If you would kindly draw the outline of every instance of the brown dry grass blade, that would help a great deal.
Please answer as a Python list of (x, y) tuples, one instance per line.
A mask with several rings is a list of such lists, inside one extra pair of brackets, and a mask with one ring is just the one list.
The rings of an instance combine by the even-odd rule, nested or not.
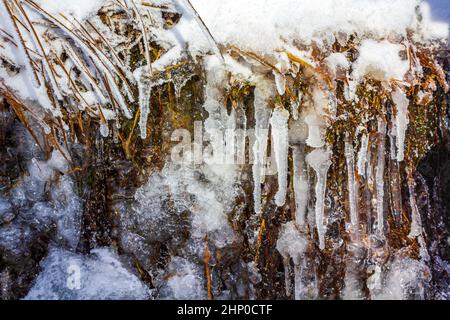
[(25, 44), (25, 42), (21, 33), (20, 34), (20, 30), (17, 25), (17, 20), (15, 19), (7, 1), (6, 0), (2, 0), (4, 6), (10, 19), (14, 26), (16, 32), (19, 38), (19, 44), (26, 56), (30, 67), (32, 69), (33, 75), (35, 80), (38, 85), (41, 85), (41, 82), (38, 76), (38, 72), (34, 66), (33, 61), (29, 53)]
[(259, 229), (257, 241), (256, 246), (256, 251), (254, 261), (254, 262), (256, 266), (258, 261), (259, 255), (259, 253), (262, 241), (262, 236), (264, 231), (266, 227), (266, 223), (264, 217), (261, 222), (260, 229)]
[(27, 118), (24, 111), (27, 111), (27, 108), (21, 100), (12, 93), (12, 91), (5, 88), (0, 82), (0, 96), (4, 97), (13, 110), (20, 122), (24, 125), (31, 135), (34, 140), (41, 150), (41, 151), (45, 153), (44, 149), (41, 145), (35, 133), (31, 127)]
[(212, 300), (213, 298), (213, 296), (211, 286), (211, 278), (209, 264), (210, 258), (210, 254), (208, 244), (208, 237), (206, 234), (205, 239), (205, 250), (203, 262), (204, 262), (205, 273), (206, 281), (208, 300)]

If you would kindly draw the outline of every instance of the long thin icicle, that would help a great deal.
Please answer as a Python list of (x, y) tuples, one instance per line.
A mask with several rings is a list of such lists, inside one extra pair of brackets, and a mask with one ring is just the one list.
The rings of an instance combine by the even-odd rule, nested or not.
[(386, 123), (382, 120), (378, 120), (378, 141), (376, 177), (376, 181), (377, 207), (376, 205), (377, 213), (377, 229), (380, 234), (384, 234), (384, 179), (385, 157), (385, 147), (386, 127)]
[(354, 150), (353, 146), (350, 142), (346, 141), (345, 144), (345, 153), (347, 168), (348, 177), (347, 178), (349, 197), (350, 215), (352, 227), (356, 227), (358, 223), (357, 198), (358, 200), (357, 191), (357, 181), (355, 180), (354, 167)]
[(395, 121), (396, 134), (397, 154), (397, 161), (400, 162), (404, 160), (404, 147), (406, 131), (407, 127), (409, 123), (408, 114), (408, 109), (409, 101), (404, 92), (397, 88), (392, 94), (392, 98), (397, 108), (396, 112)]
[[(141, 110), (139, 122), (139, 125), (141, 134), (141, 138), (144, 139), (147, 137), (147, 123), (148, 117), (150, 110), (150, 96), (151, 88), (149, 85), (146, 89), (141, 85), (139, 85), (139, 98)], [(150, 93), (144, 93), (141, 91), (145, 90), (149, 92)]]
[(275, 196), (275, 203), (279, 206), (283, 206), (286, 200), (288, 165), (288, 127), (289, 113), (287, 110), (280, 108), (276, 108), (273, 112), (270, 122), (271, 126), (272, 142), (273, 143), (278, 174), (278, 190)]
[(397, 223), (401, 223), (402, 219), (401, 215), (402, 209), (402, 205), (401, 182), (401, 176), (399, 170), (399, 164), (397, 161), (390, 159), (389, 164), (389, 178), (390, 194), (392, 210), (391, 210), (395, 220)]
[(236, 128), (237, 128), (235, 136), (236, 140), (236, 163), (239, 165), (244, 165), (245, 163), (246, 140), (247, 122), (247, 118), (245, 112), (244, 106), (242, 102), (238, 102), (238, 107), (234, 110), (236, 110)]
[(327, 176), (328, 170), (331, 164), (330, 156), (330, 152), (328, 150), (320, 149), (316, 149), (310, 153), (306, 156), (306, 160), (309, 165), (315, 170), (316, 174), (316, 179), (315, 192), (316, 196), (315, 211), (316, 225), (319, 238), (319, 247), (322, 251), (325, 247), (325, 240), (326, 226), (324, 222), (324, 203), (326, 190), (326, 186)]
[(293, 170), (294, 168), (293, 186), (295, 199), (296, 213), (296, 221), (299, 227), (304, 227), (306, 223), (306, 215), (307, 205), (309, 197), (309, 187), (306, 167), (304, 161), (304, 147), (296, 145), (293, 148)]
[(273, 96), (275, 89), (270, 81), (263, 79), (257, 83), (254, 94), (255, 96), (254, 104), (255, 108), (255, 118), (256, 122), (255, 127), (255, 141), (252, 149), (253, 153), (253, 164), (252, 169), (254, 184), (254, 190), (253, 194), (254, 200), (254, 211), (258, 214), (261, 210), (261, 183), (263, 183), (265, 179), (265, 163), (267, 151), (268, 129), (270, 110), (268, 105), (269, 99)]
[(366, 177), (367, 160), (368, 148), (368, 134), (363, 134), (361, 138), (361, 144), (357, 157), (357, 162), (358, 174), (362, 177)]
[(410, 238), (414, 238), (420, 236), (422, 233), (422, 225), (420, 215), (417, 206), (414, 191), (414, 181), (411, 177), (408, 181), (409, 198), (411, 209), (411, 223), (410, 232), (408, 236)]
[(148, 80), (152, 72), (152, 64), (150, 56), (150, 52), (149, 43), (147, 35), (147, 30), (142, 17), (138, 9), (134, 0), (130, 0), (126, 2), (129, 2), (138, 20), (142, 35), (146, 64), (142, 69), (140, 75), (140, 79), (136, 79), (138, 86), (139, 96), (140, 114), (139, 123), (141, 138), (144, 139), (147, 137), (147, 125), (148, 115), (150, 111), (151, 88), (150, 81)]

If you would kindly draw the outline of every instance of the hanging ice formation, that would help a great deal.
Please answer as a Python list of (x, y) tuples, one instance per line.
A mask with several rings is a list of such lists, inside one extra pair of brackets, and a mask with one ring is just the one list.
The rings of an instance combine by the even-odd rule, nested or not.
[(279, 206), (284, 206), (286, 199), (288, 171), (288, 126), (289, 112), (280, 108), (276, 108), (273, 112), (270, 121), (272, 136), (272, 141), (274, 145), (275, 158), (276, 162), (278, 179), (278, 190), (275, 196), (275, 203)]
[[(448, 37), (448, 26), (432, 20), (426, 3), (419, 0), (343, 1), (323, 0), (318, 4), (306, 0), (157, 0), (148, 2), (95, 0), (86, 8), (75, 10), (70, 1), (61, 0), (61, 7), (47, 1), (0, 1), (0, 93), (14, 108), (21, 120), (32, 119), (57, 150), (69, 138), (77, 145), (90, 142), (87, 136), (92, 118), (104, 139), (114, 139), (128, 160), (135, 160), (131, 154), (147, 151), (147, 143), (160, 150), (157, 158), (165, 159), (169, 133), (163, 131), (182, 128), (205, 139), (186, 149), (186, 163), (175, 165), (170, 160), (152, 163), (155, 157), (144, 158), (138, 172), (148, 175), (148, 181), (136, 189), (133, 215), (122, 213), (123, 243), (131, 242), (132, 254), (156, 242), (168, 257), (165, 271), (150, 265), (145, 272), (156, 274), (164, 296), (189, 297), (189, 288), (197, 288), (195, 297), (221, 293), (224, 296), (236, 288), (236, 296), (258, 297), (263, 261), (277, 270), (276, 259), (281, 259), (285, 269), (286, 296), (299, 299), (320, 296), (375, 298), (388, 296), (403, 297), (420, 284), (428, 253), (421, 212), (414, 192), (414, 167), (434, 141), (426, 135), (437, 128), (428, 126), (435, 114), (437, 101), (448, 89), (443, 69), (437, 61), (437, 46)], [(324, 293), (323, 282), (336, 275), (322, 265), (342, 261), (343, 287)], [(251, 283), (247, 288), (234, 277), (219, 280), (222, 260), (233, 260), (233, 270), (245, 271)], [(202, 270), (216, 264), (211, 278), (217, 282), (206, 290), (202, 287)], [(156, 236), (165, 232), (177, 239), (167, 249)], [(407, 252), (414, 252), (416, 240), (420, 244), (420, 259)], [(402, 201), (408, 188), (409, 208), (403, 208)], [(398, 247), (397, 242), (407, 243), (411, 250)], [(85, 260), (77, 257), (85, 266), (98, 258)], [(161, 122), (150, 128), (153, 115)], [(395, 234), (397, 247), (388, 248)], [(245, 243), (245, 250), (231, 251)], [(267, 21), (267, 11), (276, 21)], [(405, 284), (396, 278), (404, 275)], [(67, 15), (58, 15), (63, 7)], [(137, 141), (147, 141), (130, 148)]]

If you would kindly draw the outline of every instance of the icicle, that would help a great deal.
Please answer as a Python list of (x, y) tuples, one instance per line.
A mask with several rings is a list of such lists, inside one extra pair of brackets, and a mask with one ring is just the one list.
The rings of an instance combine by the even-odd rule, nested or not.
[(380, 266), (378, 265), (373, 265), (368, 268), (368, 273), (371, 273), (371, 275), (367, 280), (367, 286), (370, 292), (372, 299), (373, 299), (378, 296), (382, 292), (383, 288), (382, 281), (382, 270)]
[(281, 96), (285, 94), (286, 86), (286, 78), (284, 75), (274, 71), (275, 72), (273, 72), (277, 90), (278, 94)]
[(415, 185), (413, 178), (409, 178), (408, 181), (409, 200), (411, 208), (411, 223), (410, 232), (408, 236), (411, 239), (417, 238), (420, 247), (419, 252), (420, 256), (423, 261), (429, 261), (429, 255), (425, 241), (423, 235), (423, 230), (421, 218), (417, 205), (415, 197), (415, 193), (414, 189)]
[(372, 148), (370, 148), (368, 153), (367, 154), (366, 174), (367, 183), (369, 186), (373, 186), (373, 182), (374, 162), (373, 164), (374, 159), (373, 159), (375, 155), (371, 153), (373, 153)]
[(302, 267), (301, 265), (295, 265), (294, 268), (294, 289), (295, 287), (294, 298), (296, 300), (301, 300), (302, 296), (303, 292), (304, 294), (304, 289)]
[(328, 170), (331, 164), (330, 156), (330, 152), (328, 150), (320, 149), (316, 149), (307, 155), (306, 158), (307, 163), (315, 170), (316, 174), (316, 183), (315, 187), (316, 201), (315, 207), (316, 223), (319, 239), (319, 247), (322, 251), (325, 247), (325, 240), (326, 226), (324, 222), (324, 203), (326, 188), (326, 183)]
[(389, 182), (392, 206), (392, 213), (396, 222), (401, 224), (402, 216), (401, 218), (402, 206), (401, 183), (401, 178), (399, 170), (399, 163), (395, 159), (391, 159), (389, 168), (390, 168)]
[(265, 179), (265, 172), (264, 168), (267, 151), (268, 129), (270, 110), (268, 105), (269, 99), (273, 96), (274, 92), (273, 84), (266, 79), (262, 79), (256, 83), (256, 85), (254, 94), (255, 98), (254, 104), (255, 108), (255, 118), (256, 122), (255, 129), (255, 141), (252, 149), (253, 153), (254, 161), (252, 169), (254, 184), (254, 190), (253, 194), (254, 200), (254, 209), (257, 214), (261, 211), (261, 183), (263, 183)]
[(324, 146), (325, 142), (323, 135), (324, 127), (324, 122), (323, 118), (318, 115), (314, 112), (310, 112), (305, 116), (304, 120), (308, 127), (308, 137), (306, 141), (307, 145), (314, 148), (320, 148)]
[(376, 204), (377, 214), (377, 229), (380, 234), (384, 234), (384, 179), (385, 157), (385, 145), (386, 127), (386, 123), (382, 120), (378, 119), (378, 144), (377, 157), (376, 178), (375, 176), (376, 184), (376, 188), (377, 200)]
[(206, 73), (205, 101), (203, 107), (208, 112), (209, 116), (204, 122), (205, 132), (210, 136), (211, 140), (210, 142), (213, 148), (215, 164), (219, 163), (223, 164), (224, 143), (222, 138), (214, 142), (213, 136), (218, 135), (220, 130), (222, 134), (226, 124), (226, 120), (222, 115), (222, 110), (223, 108), (220, 102), (219, 102), (222, 96), (221, 88), (225, 85), (223, 83), (225, 74), (223, 69), (213, 55), (206, 60)]
[(304, 253), (308, 246), (308, 242), (305, 238), (299, 231), (293, 221), (290, 221), (281, 226), (281, 230), (277, 242), (276, 247), (282, 256), (286, 258), (292, 258), (294, 264), (300, 264), (302, 254)]
[(288, 296), (291, 294), (290, 289), (291, 284), (290, 275), (290, 258), (293, 262), (295, 267), (294, 271), (295, 273), (295, 292), (296, 300), (302, 290), (303, 286), (301, 274), (301, 269), (300, 265), (305, 262), (305, 252), (308, 247), (308, 241), (299, 231), (293, 221), (290, 221), (283, 225), (282, 226), (276, 246), (277, 249), (283, 258), (285, 269), (286, 292)]
[(246, 158), (245, 152), (246, 148), (246, 141), (247, 119), (244, 107), (242, 102), (238, 102), (238, 106), (236, 109), (236, 136), (235, 134), (236, 140), (236, 163), (239, 165), (244, 165)]
[(364, 295), (363, 282), (361, 276), (365, 270), (366, 264), (366, 251), (364, 247), (361, 243), (358, 238), (351, 234), (350, 243), (347, 244), (347, 254), (345, 263), (346, 265), (346, 270), (345, 274), (344, 281), (345, 286), (342, 292), (344, 299), (353, 300), (359, 299), (363, 299)]
[(108, 138), (109, 132), (109, 128), (107, 123), (101, 123), (100, 128), (100, 132), (102, 136), (106, 138), (107, 136)]
[(306, 255), (304, 255), (298, 264), (294, 265), (294, 283), (295, 287), (294, 298), (296, 300), (314, 300), (318, 298), (318, 290), (317, 277), (314, 262)]
[(19, 64), (25, 67), (25, 72), (20, 74), (29, 94), (31, 94), (33, 99), (37, 101), (42, 107), (51, 111), (56, 116), (62, 115), (61, 114), (60, 110), (54, 109), (42, 83), (43, 81), (35, 71), (32, 65), (33, 61), (27, 52), (26, 45), (23, 41), (13, 17), (6, 0), (0, 0), (0, 16), (3, 28), (7, 30), (17, 42), (17, 46), (9, 46), (14, 53), (15, 58)]
[(230, 115), (228, 115), (227, 109), (223, 107), (222, 101), (223, 95), (223, 90), (226, 85), (227, 71), (217, 58), (216, 56), (210, 56), (205, 58), (206, 68), (206, 80), (204, 110), (208, 113), (208, 117), (204, 122), (205, 138), (208, 143), (207, 147), (203, 150), (204, 160), (207, 165), (209, 170), (226, 182), (230, 182), (235, 181), (237, 174), (237, 167), (234, 160), (235, 152), (235, 145), (236, 115), (235, 111)]
[(302, 94), (300, 91), (298, 95), (298, 100), (292, 99), (291, 100), (291, 104), (290, 102), (291, 108), (291, 113), (294, 120), (298, 120), (299, 116), (299, 112), (298, 110), (302, 100)]
[(406, 130), (409, 123), (408, 114), (408, 109), (409, 101), (404, 92), (397, 88), (392, 94), (393, 101), (397, 108), (396, 113), (395, 120), (396, 134), (397, 156), (397, 161), (400, 162), (404, 160), (404, 146)]
[(138, 83), (139, 98), (140, 114), (139, 123), (140, 131), (140, 135), (142, 139), (146, 139), (147, 135), (147, 122), (150, 109), (151, 86), (149, 85), (148, 81), (142, 80), (142, 76), (141, 79)]
[(396, 160), (397, 158), (396, 148), (395, 141), (395, 133), (392, 132), (393, 128), (390, 128), (388, 136), (389, 136), (390, 150), (390, 159), (392, 160)]
[(236, 148), (236, 139), (235, 135), (236, 131), (236, 111), (234, 108), (227, 120), (225, 134), (225, 163), (228, 164), (235, 164)]
[(276, 87), (279, 95), (282, 96), (285, 94), (286, 90), (286, 78), (285, 73), (289, 70), (290, 62), (289, 58), (285, 52), (280, 52), (275, 56), (277, 56), (278, 62), (275, 66), (276, 70), (272, 71), (274, 76)]
[(422, 225), (419, 211), (418, 210), (415, 197), (414, 185), (414, 181), (411, 177), (408, 181), (409, 200), (411, 208), (411, 225), (410, 232), (408, 236), (410, 238), (415, 238), (421, 235), (422, 233)]
[(264, 168), (265, 157), (267, 150), (267, 129), (260, 129), (256, 128), (255, 133), (256, 138), (255, 143), (253, 147), (254, 159), (254, 163), (252, 169), (254, 184), (254, 209), (257, 214), (261, 211), (261, 184), (264, 180)]
[(361, 140), (361, 144), (357, 157), (357, 162), (358, 174), (362, 177), (366, 177), (367, 158), (368, 148), (368, 134), (363, 134)]
[(306, 167), (304, 161), (304, 148), (297, 145), (293, 147), (293, 165), (294, 171), (293, 184), (295, 200), (296, 210), (296, 221), (299, 227), (303, 227), (306, 226), (306, 214), (307, 206), (309, 195), (309, 187)]
[(289, 112), (282, 108), (277, 108), (273, 112), (270, 121), (271, 126), (272, 142), (274, 145), (274, 149), (277, 168), (278, 176), (278, 190), (275, 196), (275, 203), (279, 206), (283, 206), (285, 202), (286, 198), (288, 166), (288, 126)]
[(357, 192), (358, 192), (357, 183), (355, 179), (354, 170), (354, 151), (353, 146), (350, 142), (346, 141), (345, 144), (345, 153), (347, 168), (348, 177), (347, 181), (348, 185), (349, 199), (350, 213), (351, 223), (353, 227), (356, 227), (358, 223), (357, 201), (358, 197)]
[(284, 271), (285, 279), (285, 283), (286, 295), (288, 298), (291, 297), (292, 294), (291, 289), (291, 269), (290, 258), (288, 257), (284, 257), (283, 260)]

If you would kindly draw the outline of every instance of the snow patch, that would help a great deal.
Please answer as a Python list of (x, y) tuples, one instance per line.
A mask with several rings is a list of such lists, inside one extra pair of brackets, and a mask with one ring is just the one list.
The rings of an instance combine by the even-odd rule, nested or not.
[(54, 15), (64, 14), (66, 15), (68, 14), (80, 21), (86, 19), (95, 14), (99, 9), (110, 1), (106, 0), (75, 0), (77, 1), (69, 0), (35, 0), (35, 2), (48, 12)]
[(136, 276), (126, 269), (119, 259), (119, 256), (110, 249), (104, 248), (92, 250), (92, 255), (84, 256), (60, 249), (52, 249), (47, 257), (41, 264), (43, 270), (39, 275), (34, 285), (25, 298), (27, 300), (89, 300), (93, 299), (104, 300), (130, 299), (144, 300), (150, 298), (150, 290)]

